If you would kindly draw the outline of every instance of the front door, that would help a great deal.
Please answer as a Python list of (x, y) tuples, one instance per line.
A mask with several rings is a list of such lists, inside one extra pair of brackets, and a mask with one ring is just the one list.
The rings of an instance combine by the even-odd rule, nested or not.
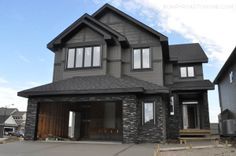
[(183, 104), (183, 128), (186, 129), (194, 129), (199, 128), (199, 115), (198, 102), (196, 101), (192, 101), (190, 102), (185, 102), (181, 103)]

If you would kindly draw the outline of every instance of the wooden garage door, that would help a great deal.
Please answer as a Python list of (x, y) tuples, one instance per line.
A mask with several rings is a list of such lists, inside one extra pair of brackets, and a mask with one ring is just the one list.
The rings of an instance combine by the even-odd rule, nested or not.
[(51, 136), (56, 137), (60, 137), (67, 138), (68, 136), (68, 126), (69, 114), (69, 110), (67, 105), (62, 103), (41, 103), (39, 107), (38, 125), (37, 134), (37, 139), (44, 139)]

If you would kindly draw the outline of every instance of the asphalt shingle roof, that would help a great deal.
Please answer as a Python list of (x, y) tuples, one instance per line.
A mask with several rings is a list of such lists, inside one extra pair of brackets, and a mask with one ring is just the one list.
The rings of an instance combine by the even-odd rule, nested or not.
[(170, 60), (171, 61), (177, 61), (179, 63), (194, 63), (201, 62), (206, 63), (208, 62), (208, 58), (205, 53), (201, 47), (198, 43), (195, 43), (191, 44), (187, 44), (171, 45), (169, 46)]
[(168, 88), (155, 84), (128, 76), (122, 76), (121, 78), (117, 78), (112, 76), (106, 75), (102, 75), (104, 76), (95, 76), (75, 77), (55, 82), (37, 87), (19, 92), (18, 93), (19, 96), (27, 97), (31, 96), (44, 95), (52, 95), (73, 94), (86, 94), (113, 93), (135, 92), (157, 93), (169, 93)]
[(173, 85), (169, 86), (171, 90), (200, 90), (209, 89), (213, 90), (214, 89), (214, 85), (211, 81), (207, 80), (201, 80), (197, 81), (189, 81), (179, 82), (175, 82)]
[(7, 108), (1, 107), (0, 110), (0, 115), (4, 115), (2, 116), (6, 115), (10, 115), (17, 111), (19, 111), (15, 108)]

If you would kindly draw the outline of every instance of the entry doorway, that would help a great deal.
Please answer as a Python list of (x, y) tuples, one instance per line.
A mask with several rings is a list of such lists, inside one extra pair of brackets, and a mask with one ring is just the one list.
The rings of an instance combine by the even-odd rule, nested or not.
[(198, 101), (184, 101), (186, 102), (182, 102), (183, 110), (183, 128), (186, 129), (199, 129), (200, 127), (199, 121), (200, 123), (199, 118), (199, 112)]

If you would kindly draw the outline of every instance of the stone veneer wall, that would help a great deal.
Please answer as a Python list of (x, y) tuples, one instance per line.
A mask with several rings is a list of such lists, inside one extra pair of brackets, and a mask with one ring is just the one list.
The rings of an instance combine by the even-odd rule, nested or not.
[(179, 98), (177, 94), (172, 95), (174, 96), (174, 102), (175, 100), (174, 107), (174, 115), (170, 115), (170, 105), (168, 102), (166, 109), (166, 116), (167, 122), (166, 120), (167, 125), (166, 123), (167, 131), (167, 139), (177, 139), (179, 136), (180, 125), (182, 115), (181, 117), (180, 113), (181, 113), (179, 102)]
[[(165, 130), (166, 132), (165, 125), (165, 103), (162, 98), (162, 97), (157, 95), (155, 96), (144, 96), (140, 98), (139, 97), (138, 110), (138, 116), (137, 116), (139, 121), (138, 124), (139, 128), (138, 129), (138, 142), (158, 143), (163, 142), (164, 142), (166, 138), (166, 135)], [(155, 104), (155, 124), (143, 124), (142, 121), (142, 115), (143, 117), (142, 110), (142, 106), (144, 101), (150, 102), (154, 102)]]
[[(149, 96), (139, 98), (135, 95), (108, 94), (104, 95), (93, 95), (67, 96), (37, 97), (33, 97), (29, 98), (28, 105), (28, 110), (27, 114), (25, 138), (27, 140), (36, 140), (37, 118), (38, 104), (41, 102), (74, 102), (97, 101), (122, 101), (123, 129), (123, 143), (127, 143), (150, 142), (159, 142), (164, 141), (166, 137), (165, 134), (165, 125), (164, 121), (165, 115), (165, 107), (160, 96)], [(156, 123), (155, 125), (142, 125), (142, 100), (151, 100), (155, 101), (155, 105), (156, 111), (155, 115)]]

